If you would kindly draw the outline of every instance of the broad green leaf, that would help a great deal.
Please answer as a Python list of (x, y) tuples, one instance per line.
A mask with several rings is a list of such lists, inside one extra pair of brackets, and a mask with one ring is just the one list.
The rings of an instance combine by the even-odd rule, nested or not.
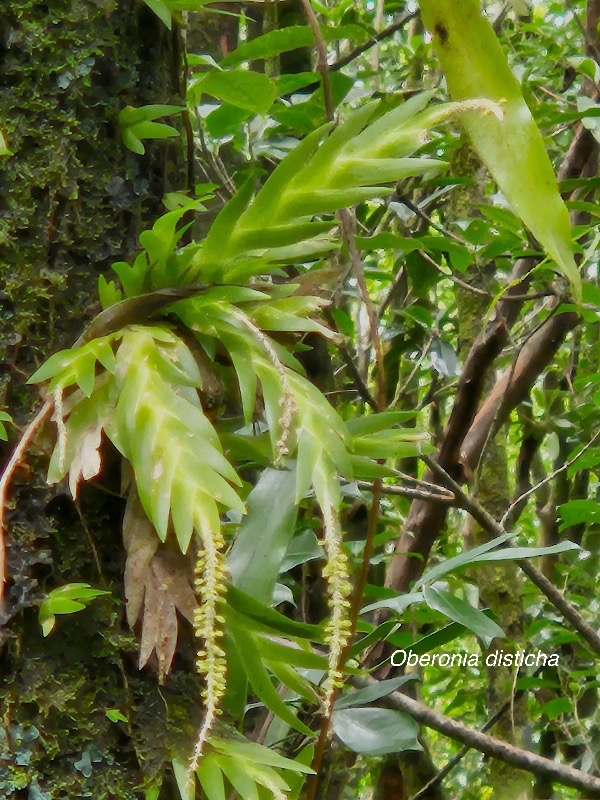
[(160, 138), (168, 138), (180, 135), (174, 127), (161, 123), (153, 122), (157, 118), (181, 113), (183, 107), (171, 105), (153, 104), (135, 108), (128, 105), (119, 112), (119, 126), (122, 138), (126, 147), (137, 154), (145, 154), (145, 149), (141, 139)]
[(369, 457), (351, 454), (350, 461), (355, 478), (368, 480), (376, 478), (380, 478), (397, 477), (397, 472), (391, 467), (375, 462)]
[(481, 12), (479, 0), (419, 0), (424, 23), (431, 33), (434, 47), (443, 69), (450, 94), (456, 101), (469, 101), (484, 98), (498, 105), (502, 112), (474, 110), (463, 114), (462, 120), (474, 148), (490, 171), (508, 202), (555, 262), (571, 284), (575, 300), (581, 301), (581, 280), (573, 255), (569, 214), (558, 190), (556, 179), (543, 140), (489, 21)]
[(171, 12), (167, 3), (165, 0), (143, 0), (146, 4), (161, 20), (170, 31), (172, 26), (172, 21)]
[(378, 642), (384, 641), (393, 633), (399, 629), (400, 625), (396, 620), (388, 620), (376, 626), (366, 625), (360, 622), (357, 627), (360, 632), (364, 630), (369, 631), (363, 638), (355, 642), (352, 646), (349, 654), (350, 658), (357, 658), (365, 649)]
[(208, 73), (193, 84), (194, 90), (216, 97), (230, 104), (257, 114), (266, 114), (277, 96), (277, 84), (265, 75), (240, 69), (234, 69), (227, 71), (213, 71)]
[(514, 547), (510, 548), (498, 547), (504, 542), (515, 535), (507, 533), (492, 540), (485, 544), (447, 560), (427, 571), (415, 585), (416, 588), (438, 579), (447, 573), (468, 565), (487, 562), (516, 561), (522, 559), (551, 555), (577, 550), (581, 550), (580, 546), (570, 541), (566, 541), (547, 547)]
[(217, 737), (211, 737), (211, 745), (218, 751), (231, 756), (239, 756), (255, 763), (279, 769), (288, 770), (304, 774), (314, 774), (313, 770), (307, 765), (281, 755), (272, 749), (250, 741), (241, 741), (230, 739), (225, 740)]
[(179, 114), (185, 109), (181, 106), (168, 104), (150, 104), (137, 107), (127, 106), (120, 111), (119, 116), (119, 122), (126, 127), (132, 126), (143, 121), (148, 121), (167, 116)]
[(6, 140), (0, 131), (0, 156), (9, 156), (14, 154), (7, 146)]
[(450, 619), (460, 624), (480, 637), (489, 639), (498, 638), (505, 638), (505, 633), (496, 623), (479, 610), (448, 592), (426, 585), (423, 589), (425, 600), (428, 606), (434, 610), (438, 611)]
[(239, 796), (245, 800), (259, 800), (259, 797), (257, 785), (247, 772), (245, 760), (234, 756), (218, 755), (215, 758), (220, 768), (227, 778)]
[(422, 602), (424, 598), (422, 592), (413, 592), (404, 594), (374, 602), (361, 609), (361, 614), (368, 613), (375, 610), (384, 609), (400, 614), (411, 605), (418, 602)]
[(277, 583), (276, 582), (271, 600), (271, 605), (275, 607), (285, 602), (290, 603), (295, 606), (296, 605), (291, 587), (281, 583)]
[[(314, 34), (309, 26), (291, 25), (274, 30), (240, 44), (236, 49), (221, 60), (220, 65), (224, 67), (238, 64), (244, 61), (250, 61), (271, 58), (285, 52), (306, 47), (314, 47)], [(365, 39), (368, 35), (367, 31), (355, 25), (347, 25), (343, 26), (323, 28), (322, 33), (325, 41), (333, 41), (344, 38), (351, 38), (361, 41)], [(313, 76), (312, 80), (318, 79), (318, 76)]]
[(446, 560), (426, 571), (420, 579), (415, 584), (413, 588), (416, 590), (425, 584), (437, 580), (444, 575), (458, 568), (469, 564), (480, 556), (498, 547), (508, 540), (514, 537), (514, 533), (505, 533), (477, 547)]
[(85, 608), (90, 601), (99, 596), (111, 593), (103, 590), (92, 589), (87, 583), (74, 583), (63, 586), (51, 591), (41, 604), (38, 613), (38, 618), (44, 638), (53, 630), (55, 623), (55, 615), (65, 615), (75, 613)]
[(286, 572), (301, 564), (305, 563), (310, 560), (319, 559), (324, 557), (324, 552), (314, 532), (310, 529), (306, 529), (292, 539), (285, 554), (280, 566), (280, 573)]
[(400, 677), (378, 681), (377, 683), (362, 689), (345, 693), (336, 700), (334, 704), (334, 712), (349, 708), (360, 707), (358, 706), (369, 705), (395, 691), (410, 680), (418, 680), (418, 676), (414, 672)]
[(518, 547), (502, 549), (489, 553), (477, 558), (473, 563), (505, 561), (510, 560), (510, 561), (558, 554), (582, 549), (578, 544), (569, 541), (565, 541), (555, 545), (544, 547)]
[(127, 723), (128, 722), (127, 718), (121, 713), (119, 709), (113, 708), (114, 709), (109, 709), (105, 712), (107, 717), (110, 721), (115, 723), (119, 722), (123, 722)]
[(317, 625), (299, 622), (290, 619), (268, 606), (262, 603), (231, 585), (227, 593), (227, 603), (237, 612), (271, 629), (274, 634), (280, 633), (294, 638), (307, 639), (317, 643), (323, 640), (323, 627)]
[(239, 529), (228, 557), (229, 570), (234, 585), (264, 603), (270, 603), (284, 556), (294, 533), (297, 511), (294, 492), (296, 480), (295, 470), (282, 470), (266, 469), (246, 500), (247, 515)]
[[(309, 681), (298, 673), (291, 665), (281, 662), (275, 662), (269, 661), (269, 669), (281, 684), (303, 699), (311, 705), (319, 703), (319, 696)], [(326, 665), (323, 671), (324, 675), (326, 671)]]
[(585, 523), (592, 524), (596, 524), (600, 522), (600, 503), (594, 500), (579, 499), (569, 501), (563, 504), (559, 508), (559, 512), (561, 520), (560, 529), (563, 530), (574, 525)]
[[(299, 800), (302, 791), (306, 780), (304, 775), (296, 773), (286, 775), (290, 789), (288, 796), (288, 800)], [(313, 762), (315, 748), (313, 744), (309, 744), (304, 747), (296, 757), (295, 761), (302, 764), (309, 765)]]
[(394, 428), (398, 425), (412, 419), (417, 415), (417, 411), (386, 411), (379, 413), (375, 413), (353, 418), (347, 421), (346, 425), (352, 436), (359, 436), (366, 435)]
[(552, 721), (564, 714), (570, 714), (573, 710), (573, 701), (568, 697), (557, 697), (540, 706), (540, 714)]
[(149, 788), (145, 790), (144, 800), (158, 800), (161, 791), (162, 785), (162, 776), (159, 776), (158, 782)]
[(289, 787), (286, 781), (281, 777), (279, 773), (270, 768), (263, 765), (257, 765), (252, 762), (248, 762), (247, 766), (247, 770), (250, 776), (254, 779), (256, 783), (266, 788), (269, 794), (267, 796), (269, 799), (275, 796), (275, 792), (278, 791), (280, 796), (286, 797)]
[(401, 631), (390, 635), (387, 640), (391, 644), (400, 649), (409, 649), (413, 652), (418, 655), (439, 649), (445, 645), (461, 636), (465, 633), (465, 627), (457, 623), (452, 623), (439, 630), (420, 639), (415, 642), (412, 641), (412, 635)]
[(8, 437), (6, 427), (4, 424), (5, 422), (12, 423), (12, 419), (11, 415), (6, 412), (0, 411), (0, 440), (7, 441)]
[(253, 112), (228, 103), (223, 102), (207, 115), (204, 121), (208, 134), (212, 137), (216, 139), (237, 134), (244, 124), (252, 118)]
[(178, 130), (172, 126), (162, 123), (151, 121), (143, 121), (133, 125), (128, 129), (132, 135), (139, 139), (164, 138), (172, 138), (180, 135)]
[(343, 743), (354, 752), (370, 756), (378, 756), (410, 750), (423, 750), (417, 738), (419, 730), (418, 724), (408, 716), (394, 710), (374, 708), (349, 708), (334, 711), (332, 721), (333, 730)]
[(313, 84), (319, 84), (321, 78), (318, 72), (301, 72), (282, 75), (276, 79), (279, 96), (295, 93), (300, 89)]
[(305, 669), (316, 669), (327, 670), (327, 658), (323, 655), (304, 649), (283, 644), (279, 641), (262, 636), (256, 636), (256, 642), (259, 650), (266, 661), (280, 662), (284, 664), (290, 664)]
[(270, 710), (296, 730), (308, 736), (313, 735), (310, 729), (302, 722), (298, 718), (289, 705), (284, 702), (274, 686), (264, 664), (254, 636), (248, 632), (240, 625), (236, 625), (235, 629), (230, 631), (235, 643), (239, 658), (254, 692), (265, 705)]
[(225, 786), (221, 769), (217, 759), (210, 754), (206, 754), (200, 761), (196, 773), (207, 800), (226, 800)]
[(190, 778), (187, 764), (182, 760), (176, 758), (171, 761), (177, 786), (180, 796), (180, 800), (195, 800), (196, 793), (195, 788), (195, 780)]
[(122, 130), (122, 136), (123, 142), (128, 149), (136, 154), (143, 155), (145, 152), (145, 148), (140, 139), (132, 133), (131, 128), (126, 128)]
[(281, 53), (300, 48), (314, 46), (314, 35), (310, 27), (295, 25), (271, 31), (263, 35), (242, 43), (232, 52), (223, 58), (220, 63), (222, 67), (235, 65), (245, 61), (271, 58)]
[(403, 458), (415, 456), (433, 452), (435, 448), (428, 442), (429, 434), (392, 429), (381, 431), (368, 435), (353, 437), (352, 446), (354, 453), (359, 456), (366, 456), (372, 459)]

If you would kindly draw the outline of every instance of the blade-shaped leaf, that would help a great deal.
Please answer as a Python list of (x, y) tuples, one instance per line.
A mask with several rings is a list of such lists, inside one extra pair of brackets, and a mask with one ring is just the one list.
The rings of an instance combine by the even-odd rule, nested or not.
[(434, 47), (445, 75), (448, 87), (453, 99), (461, 101), (485, 98), (498, 104), (502, 111), (500, 116), (475, 110), (464, 114), (462, 120), (474, 148), (493, 175), (505, 197), (570, 282), (576, 300), (581, 301), (581, 280), (573, 256), (569, 215), (558, 189), (556, 178), (541, 135), (521, 92), (519, 84), (511, 69), (490, 23), (481, 11), (479, 0), (419, 0), (424, 22), (432, 35)]
[(344, 744), (355, 752), (371, 756), (377, 756), (409, 750), (423, 750), (417, 738), (419, 729), (418, 724), (408, 716), (394, 710), (374, 708), (350, 708), (339, 710), (334, 710), (332, 722), (334, 731)]
[(221, 769), (218, 759), (208, 754), (201, 759), (197, 769), (197, 775), (207, 800), (226, 800), (225, 786)]
[(262, 659), (261, 654), (254, 637), (240, 625), (236, 625), (234, 629), (230, 631), (235, 643), (238, 654), (253, 690), (266, 707), (287, 723), (293, 728), (308, 736), (312, 736), (312, 732), (304, 723), (299, 720), (290, 707), (284, 702), (274, 686)]
[(478, 609), (449, 593), (431, 586), (425, 586), (423, 592), (427, 605), (431, 608), (438, 611), (450, 619), (464, 626), (478, 636), (489, 639), (506, 637), (501, 627)]
[(457, 556), (448, 559), (426, 571), (422, 577), (417, 581), (413, 588), (416, 590), (426, 583), (430, 583), (438, 579), (444, 575), (458, 568), (469, 564), (476, 560), (480, 556), (490, 551), (495, 549), (514, 536), (514, 533), (505, 533), (477, 547), (462, 553)]
[(250, 741), (240, 741), (231, 739), (225, 740), (213, 737), (211, 740), (211, 745), (220, 752), (234, 756), (237, 755), (258, 764), (305, 774), (314, 774), (314, 772), (310, 767), (297, 761), (283, 756), (272, 749)]
[(363, 689), (345, 693), (335, 701), (334, 710), (337, 711), (348, 708), (352, 708), (372, 704), (377, 700), (395, 691), (410, 680), (418, 680), (418, 676), (414, 672), (400, 677), (380, 681)]
[(282, 470), (266, 469), (247, 499), (247, 515), (240, 527), (228, 558), (229, 569), (234, 585), (264, 603), (270, 602), (283, 559), (294, 533), (297, 510), (294, 493), (296, 479), (295, 470)]
[(277, 86), (273, 80), (262, 74), (239, 69), (225, 71), (212, 71), (199, 80), (193, 87), (197, 91), (215, 96), (233, 105), (258, 114), (265, 114), (277, 97)]

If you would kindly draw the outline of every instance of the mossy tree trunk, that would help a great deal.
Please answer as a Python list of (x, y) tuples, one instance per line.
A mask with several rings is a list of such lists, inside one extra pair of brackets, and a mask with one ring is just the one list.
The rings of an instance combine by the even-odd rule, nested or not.
[[(120, 108), (155, 103), (181, 103), (181, 34), (176, 28), (171, 33), (143, 3), (129, 0), (4, 0), (0, 13), (0, 126), (14, 155), (0, 162), (0, 405), (13, 415), (12, 440), (0, 454), (4, 462), (39, 399), (38, 390), (25, 385), (26, 378), (51, 352), (71, 346), (89, 319), (96, 313), (97, 279), (115, 261), (129, 258), (136, 247), (139, 233), (161, 213), (164, 191), (186, 187), (185, 138), (149, 144), (143, 157), (124, 149), (117, 129)], [(0, 797), (36, 800), (69, 800), (74, 797), (125, 800), (140, 797), (168, 756), (189, 742), (200, 711), (192, 654), (180, 654), (168, 684), (159, 690), (153, 668), (137, 672), (137, 642), (123, 621), (121, 507), (118, 468), (105, 470), (105, 490), (87, 488), (76, 505), (63, 487), (48, 488), (45, 482), (46, 458), (42, 436), (40, 452), (29, 452), (27, 464), (16, 474), (8, 502), (8, 581), (2, 610), (0, 681)], [(80, 613), (58, 618), (56, 630), (47, 638), (42, 638), (36, 607), (47, 591), (70, 582), (85, 582), (111, 592)], [(109, 720), (106, 709), (117, 709), (127, 722)], [(167, 780), (160, 797), (174, 796)]]

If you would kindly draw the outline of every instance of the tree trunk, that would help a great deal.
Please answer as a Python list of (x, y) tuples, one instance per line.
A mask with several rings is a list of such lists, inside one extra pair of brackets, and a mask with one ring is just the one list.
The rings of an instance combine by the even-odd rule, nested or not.
[[(0, 11), (0, 126), (14, 155), (0, 162), (0, 227), (0, 404), (14, 416), (13, 440), (0, 455), (4, 462), (39, 398), (37, 389), (25, 387), (25, 379), (51, 352), (71, 346), (91, 316), (96, 313), (97, 279), (114, 261), (130, 258), (141, 231), (161, 213), (164, 191), (185, 187), (184, 141), (148, 142), (145, 156), (136, 155), (123, 148), (117, 118), (123, 106), (182, 102), (180, 33), (168, 29), (143, 3), (123, 0), (4, 0)], [(141, 796), (167, 757), (191, 737), (200, 710), (191, 657), (181, 656), (167, 685), (159, 693), (154, 669), (137, 670), (137, 642), (124, 623), (122, 588), (121, 500), (95, 487), (86, 487), (76, 505), (63, 487), (48, 488), (45, 481), (47, 443), (40, 437), (42, 458), (29, 451), (26, 465), (16, 474), (8, 502), (8, 580), (2, 614), (0, 797), (48, 800), (82, 797), (129, 799)], [(76, 614), (58, 617), (55, 631), (43, 639), (35, 608), (49, 590), (71, 582), (84, 582), (111, 592)], [(117, 466), (105, 479), (108, 490), (119, 493)], [(105, 710), (116, 709), (128, 721), (110, 721)], [(161, 797), (171, 796), (166, 784)]]

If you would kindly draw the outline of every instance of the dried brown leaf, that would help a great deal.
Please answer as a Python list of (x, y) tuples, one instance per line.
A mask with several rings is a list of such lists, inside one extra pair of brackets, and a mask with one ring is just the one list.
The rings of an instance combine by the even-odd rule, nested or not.
[(85, 431), (81, 437), (79, 447), (72, 461), (69, 471), (69, 487), (74, 500), (77, 496), (78, 486), (81, 480), (86, 481), (95, 477), (99, 474), (102, 463), (100, 452), (102, 437), (102, 431), (104, 422), (99, 422), (96, 426)]
[(127, 601), (127, 620), (132, 627), (141, 615), (142, 623), (139, 659), (139, 669), (145, 666), (154, 651), (158, 660), (159, 682), (163, 683), (170, 670), (177, 644), (178, 624), (177, 611), (192, 623), (196, 601), (191, 582), (191, 572), (188, 558), (167, 544), (160, 543), (159, 537), (144, 513), (134, 487), (133, 486), (128, 499), (123, 526), (127, 560), (125, 570), (125, 594)]
[(123, 523), (123, 531), (124, 543), (127, 555), (124, 577), (124, 588), (127, 605), (127, 621), (132, 628), (135, 624), (141, 611), (152, 559), (158, 547), (160, 541), (152, 525), (143, 511), (136, 489), (132, 487), (128, 497)]

